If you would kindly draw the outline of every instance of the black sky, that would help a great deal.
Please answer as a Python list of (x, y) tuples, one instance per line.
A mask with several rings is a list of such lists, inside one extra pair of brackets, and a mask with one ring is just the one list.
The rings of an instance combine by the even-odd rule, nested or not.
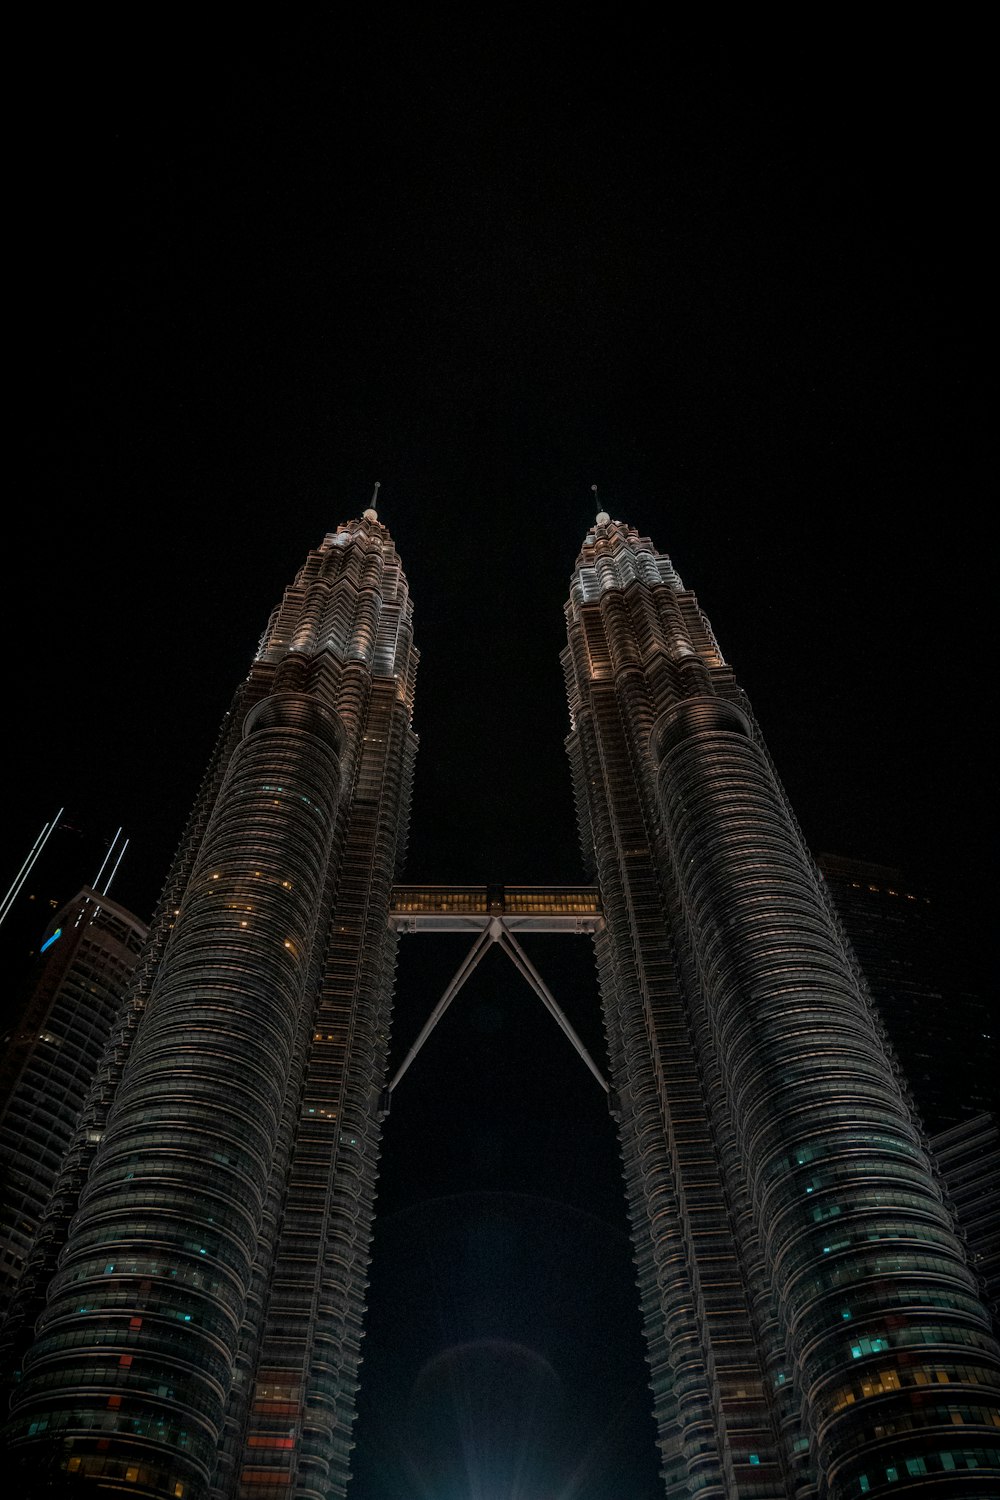
[[(699, 37), (654, 21), (492, 17), (198, 25), (162, 18), (23, 24), (13, 52), (22, 108), (10, 146), (13, 489), (7, 536), (11, 874), (44, 820), (65, 804), (87, 828), (132, 837), (114, 894), (145, 916), (151, 909), (231, 694), (285, 585), (325, 532), (367, 505), (375, 480), (416, 601), (419, 754), (408, 874), (415, 879), (573, 881), (581, 876), (563, 746), (567, 723), (559, 663), (567, 582), (599, 488), (601, 505), (653, 538), (696, 592), (753, 703), (810, 845), (902, 867), (986, 917), (992, 912), (988, 493), (981, 393), (987, 364), (987, 209), (983, 38), (959, 31), (877, 35), (850, 22)], [(653, 1500), (656, 1482), (612, 1139), (596, 1085), (497, 961), (437, 1034), (389, 1116), (353, 1500), (558, 1500)], [(460, 955), (404, 948), (398, 993), (397, 1052)], [(538, 950), (576, 1025), (601, 1050), (588, 953)], [(510, 1479), (514, 1431), (526, 1446), (520, 1487)], [(446, 1456), (465, 1420), (466, 1459)]]

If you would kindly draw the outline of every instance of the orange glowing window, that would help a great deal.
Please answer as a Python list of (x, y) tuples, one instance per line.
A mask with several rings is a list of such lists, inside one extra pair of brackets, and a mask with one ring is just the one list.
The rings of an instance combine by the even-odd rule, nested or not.
[(119, 1364), (120, 1368), (130, 1368), (133, 1361), (133, 1355), (123, 1355), (120, 1357)]
[(134, 1317), (130, 1319), (129, 1327), (132, 1329), (138, 1329), (142, 1327), (142, 1317)]
[(121, 1407), (122, 1399), (121, 1395), (110, 1395), (107, 1404), (109, 1409), (117, 1409)]
[(281, 1449), (292, 1449), (295, 1441), (289, 1437), (280, 1437), (253, 1435), (248, 1438), (248, 1446), (252, 1448)]

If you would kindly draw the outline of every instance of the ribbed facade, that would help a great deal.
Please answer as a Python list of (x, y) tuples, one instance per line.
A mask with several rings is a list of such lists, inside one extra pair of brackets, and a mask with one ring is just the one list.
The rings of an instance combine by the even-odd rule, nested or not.
[[(139, 978), (120, 1017), (54, 1199), (31, 1279), (46, 1299), (26, 1353), (7, 1435), (11, 1462), (30, 1474), (50, 1467), (115, 1493), (178, 1500), (326, 1500), (346, 1491), (379, 1144), (378, 1099), (384, 1082), (396, 943), (387, 921), (391, 884), (405, 844), (415, 741), (410, 722), (416, 664), (408, 589), (390, 536), (372, 511), (328, 535), (309, 557), (268, 624), (248, 676), (237, 692), (163, 895)], [(27, 1299), (20, 1311), (22, 1339), (38, 1308)]]
[(105, 1049), (107, 1039), (147, 935), (147, 927), (127, 910), (87, 887), (58, 911), (43, 933), (23, 1009), (6, 1039), (0, 1070), (0, 1167), (3, 1203), (0, 1213), (0, 1317), (17, 1285)]
[(599, 882), (607, 922), (596, 949), (666, 1491), (668, 1497), (850, 1497), (918, 1492), (968, 1496), (1000, 1494), (1000, 1352), (865, 982), (783, 792), (748, 704), (693, 595), (648, 539), (602, 514), (584, 543), (571, 583), (564, 662), (571, 716), (569, 744), (583, 851)]

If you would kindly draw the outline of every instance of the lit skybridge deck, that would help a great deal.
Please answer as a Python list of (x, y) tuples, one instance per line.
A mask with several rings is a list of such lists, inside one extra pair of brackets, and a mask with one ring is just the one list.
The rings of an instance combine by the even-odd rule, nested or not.
[(594, 933), (604, 924), (597, 887), (588, 886), (398, 885), (393, 888), (388, 917), (390, 927), (402, 933), (423, 931), (474, 932), (488, 928), (492, 918), (500, 918), (506, 930), (545, 933)]
[(423, 932), (464, 932), (474, 935), (470, 949), (382, 1097), (382, 1114), (387, 1114), (392, 1093), (442, 1016), (492, 944), (498, 944), (545, 1006), (606, 1094), (610, 1091), (606, 1081), (514, 933), (594, 934), (605, 925), (596, 886), (479, 886), (397, 885), (392, 889), (388, 917), (389, 927), (401, 934)]

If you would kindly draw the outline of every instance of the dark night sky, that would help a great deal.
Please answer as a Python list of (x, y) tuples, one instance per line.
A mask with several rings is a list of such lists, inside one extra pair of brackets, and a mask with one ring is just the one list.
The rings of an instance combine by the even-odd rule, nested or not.
[[(148, 915), (227, 706), (273, 606), (311, 546), (367, 504), (375, 481), (416, 599), (419, 753), (408, 874), (415, 879), (573, 881), (581, 876), (562, 739), (568, 729), (559, 663), (567, 582), (599, 488), (602, 505), (669, 551), (749, 693), (811, 846), (906, 867), (917, 881), (941, 882), (975, 914), (991, 912), (989, 708), (984, 410), (986, 261), (983, 38), (754, 28), (724, 44), (655, 24), (455, 16), (438, 21), (286, 22), (264, 31), (77, 20), (57, 32), (23, 27), (13, 54), (23, 109), (10, 149), (13, 488), (7, 547), (11, 875), (43, 822), (62, 805), (100, 837), (123, 825), (133, 842), (113, 893)], [(496, 954), (401, 1086), (387, 1126), (353, 1500), (653, 1500), (658, 1488), (613, 1141), (598, 1088)], [(414, 938), (401, 954), (396, 1051), (413, 1035), (461, 952)], [(537, 949), (539, 963), (595, 1052), (602, 1049), (589, 955), (583, 939)]]

